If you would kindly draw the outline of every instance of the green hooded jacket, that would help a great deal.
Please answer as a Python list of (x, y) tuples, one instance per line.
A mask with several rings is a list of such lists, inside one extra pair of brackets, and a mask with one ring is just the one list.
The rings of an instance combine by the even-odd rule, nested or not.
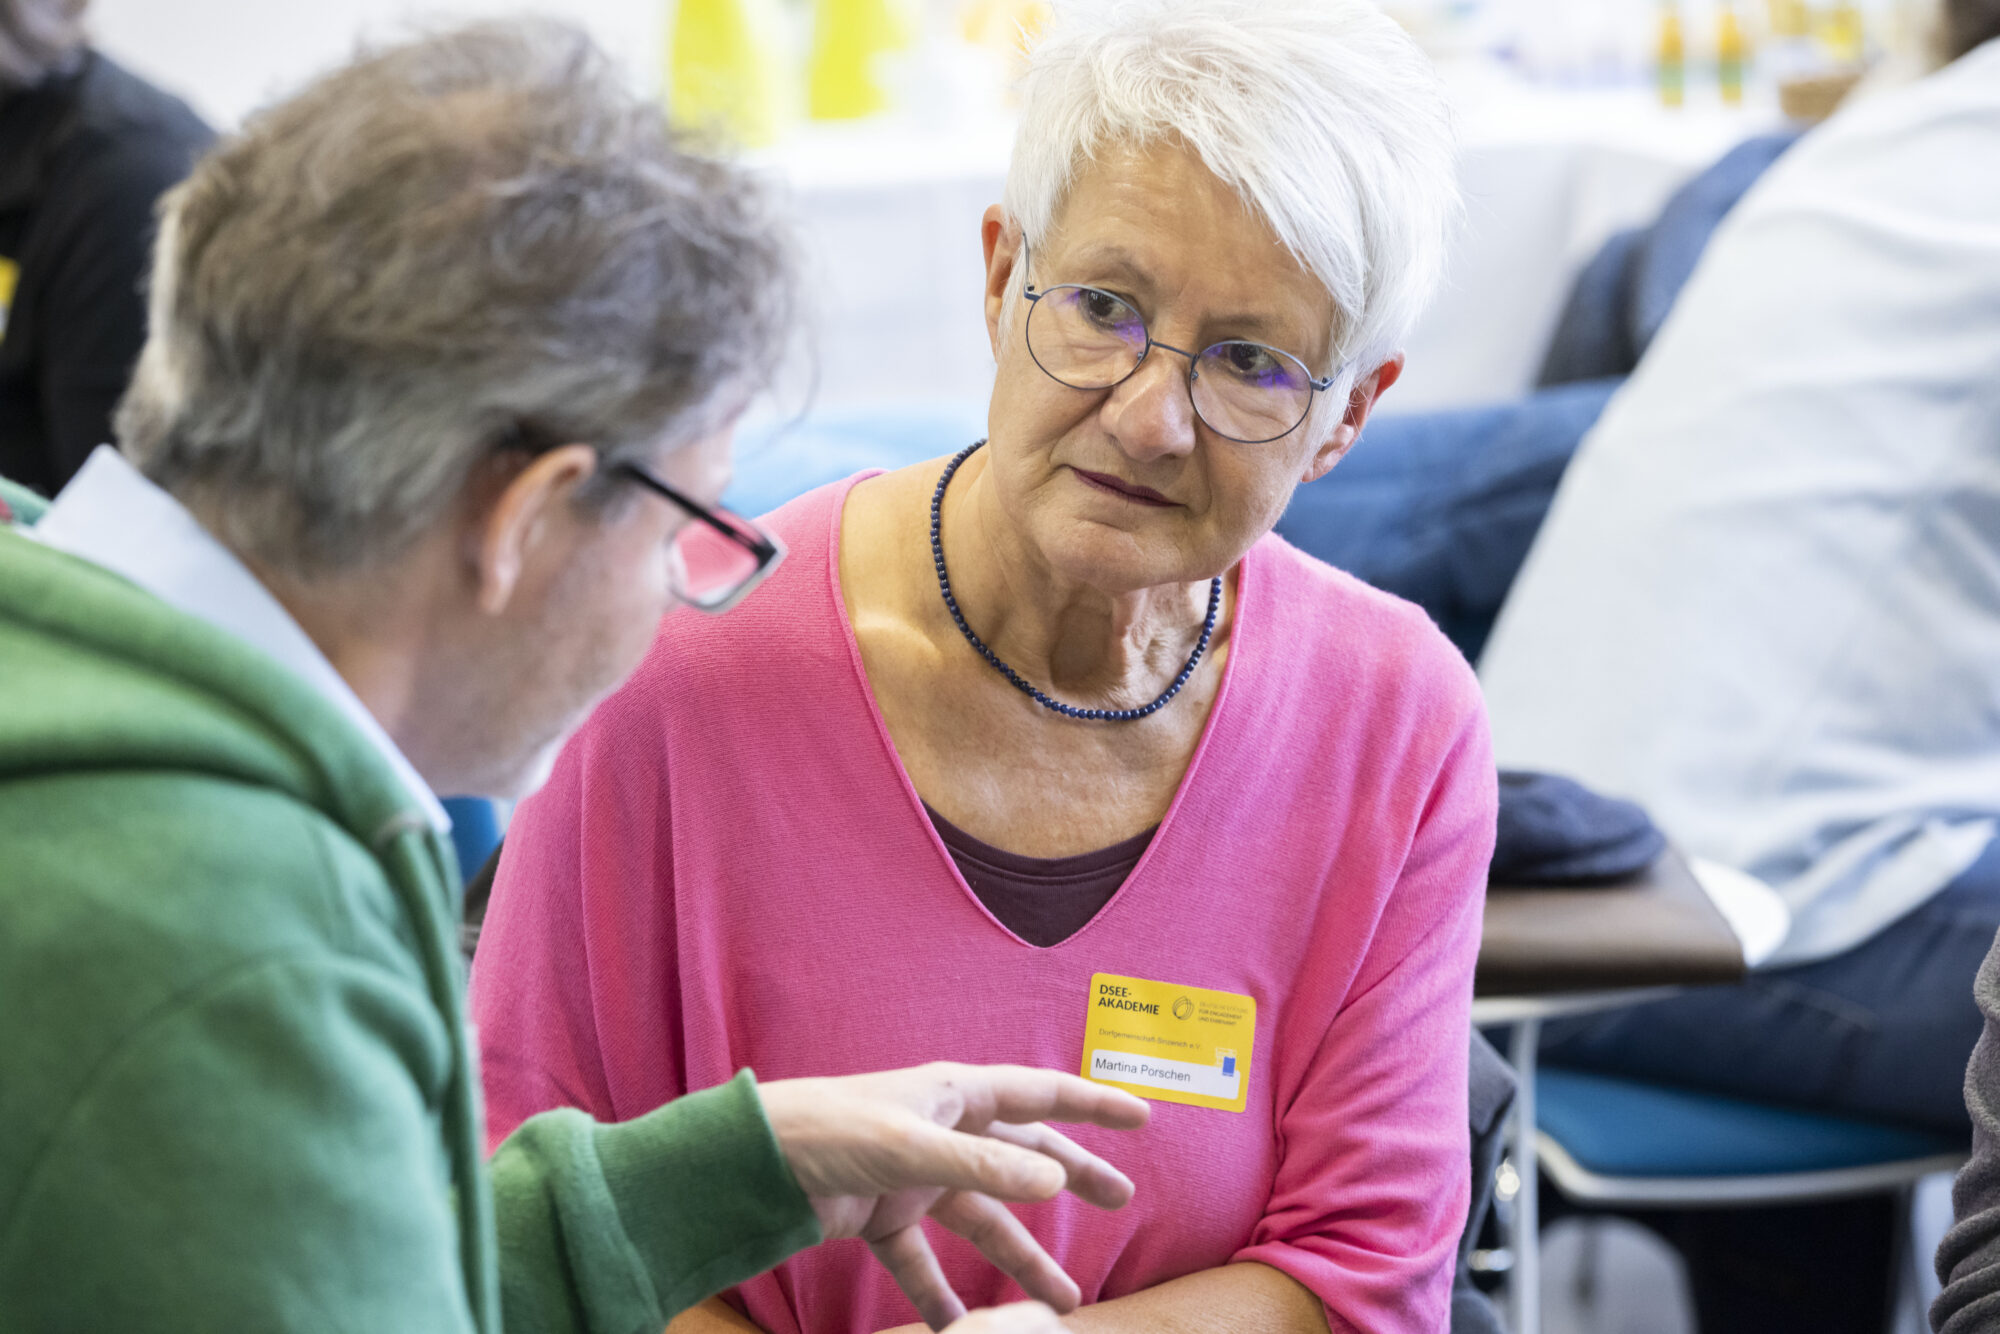
[(328, 702), (255, 649), (97, 567), (31, 541), (21, 530), (41, 506), (18, 489), (0, 488), (14, 525), (0, 524), (0, 1127), (0, 1331), (434, 1331), (528, 1330), (655, 1332), (675, 1313), (819, 1240), (818, 1226), (765, 1121), (749, 1075), (617, 1126), (562, 1111), (529, 1120), (485, 1163), (477, 1070), (464, 1018), (454, 855), (373, 747)]

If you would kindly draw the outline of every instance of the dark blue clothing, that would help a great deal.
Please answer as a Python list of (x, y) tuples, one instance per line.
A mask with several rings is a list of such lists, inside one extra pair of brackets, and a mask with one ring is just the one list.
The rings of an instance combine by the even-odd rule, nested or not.
[(1794, 131), (1748, 139), (1675, 193), (1653, 224), (1614, 235), (1579, 275), (1572, 289), (1536, 382), (1542, 387), (1630, 374), (1651, 343), (1720, 221), (1758, 178), (1799, 137)]
[(1971, 1137), (1963, 1092), (1965, 1070), (1983, 1023), (1972, 992), (1975, 975), (2000, 930), (2000, 840), (1953, 884), (1862, 945), (1826, 960), (1757, 973), (1739, 986), (1705, 989), (1606, 1015), (1549, 1024), (1540, 1051), (1545, 1062), (1932, 1128)]
[(1516, 403), (1448, 412), (1375, 418), (1347, 457), (1323, 479), (1298, 488), (1276, 530), (1300, 549), (1423, 607), (1470, 660), (1476, 660), (1503, 600), (1548, 509), (1567, 462), (1622, 380), (1604, 380), (1541, 390)]
[(1677, 192), (1652, 226), (1614, 235), (1576, 280), (1545, 360), (1538, 390), (1518, 402), (1422, 415), (1377, 417), (1349, 456), (1325, 479), (1300, 488), (1277, 528), (1289, 541), (1314, 555), (1424, 607), (1469, 659), (1476, 660), (1572, 454), (1655, 335), (1719, 221), (1797, 136), (1786, 132), (1745, 142)]
[(1602, 795), (1560, 775), (1502, 770), (1499, 775), (1499, 805), (1495, 848), (1488, 877), (1491, 885), (1532, 886), (1603, 883), (1622, 880), (1646, 870), (1666, 849), (1666, 839), (1636, 803)]

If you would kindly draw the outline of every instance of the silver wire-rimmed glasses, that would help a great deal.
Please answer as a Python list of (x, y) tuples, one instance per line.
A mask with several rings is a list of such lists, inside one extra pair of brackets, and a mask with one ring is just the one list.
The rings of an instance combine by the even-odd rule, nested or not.
[(1245, 444), (1267, 443), (1288, 434), (1306, 419), (1315, 393), (1329, 389), (1334, 377), (1315, 378), (1300, 359), (1282, 350), (1247, 340), (1223, 340), (1195, 353), (1152, 340), (1141, 313), (1128, 301), (1104, 289), (1078, 284), (1060, 284), (1040, 290), (1024, 280), (1023, 294), (1031, 304), (1025, 332), (1028, 351), (1040, 369), (1060, 383), (1083, 390), (1107, 390), (1132, 376), (1155, 347), (1189, 358), (1187, 386), (1196, 415), (1219, 436)]

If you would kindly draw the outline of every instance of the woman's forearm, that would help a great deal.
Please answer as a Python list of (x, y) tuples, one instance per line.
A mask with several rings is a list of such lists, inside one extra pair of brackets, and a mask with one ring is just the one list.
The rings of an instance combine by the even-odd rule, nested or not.
[(720, 1297), (715, 1297), (686, 1310), (669, 1322), (664, 1334), (764, 1334), (760, 1327), (730, 1306)]
[[(1076, 1334), (1330, 1334), (1321, 1300), (1293, 1278), (1267, 1265), (1246, 1261), (1194, 1273), (1137, 1293), (1081, 1308), (1064, 1321)], [(924, 1325), (901, 1326), (884, 1334), (927, 1334)]]
[(1320, 1299), (1296, 1280), (1268, 1265), (1248, 1261), (1200, 1271), (1133, 1294), (1080, 1309), (1065, 1321), (1078, 1334), (1238, 1334), (1328, 1334), (1329, 1328)]

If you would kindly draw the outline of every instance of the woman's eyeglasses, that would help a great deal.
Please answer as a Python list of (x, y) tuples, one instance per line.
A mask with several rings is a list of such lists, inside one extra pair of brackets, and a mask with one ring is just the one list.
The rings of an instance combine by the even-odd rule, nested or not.
[(675, 559), (669, 587), (675, 596), (705, 613), (720, 614), (736, 604), (777, 567), (786, 552), (781, 542), (761, 525), (721, 507), (706, 507), (636, 464), (622, 461), (613, 464), (612, 472), (651, 491), (681, 509), (689, 518), (669, 542)]
[(1087, 390), (1109, 389), (1133, 375), (1155, 346), (1190, 359), (1187, 384), (1193, 406), (1200, 419), (1220, 436), (1243, 443), (1266, 443), (1288, 434), (1307, 417), (1315, 393), (1330, 388), (1333, 377), (1315, 378), (1297, 356), (1263, 344), (1241, 340), (1219, 341), (1196, 354), (1151, 339), (1142, 314), (1126, 300), (1100, 288), (1065, 283), (1039, 291), (1026, 282), (1022, 293), (1031, 304), (1025, 334), (1029, 354), (1046, 374), (1064, 385)]

